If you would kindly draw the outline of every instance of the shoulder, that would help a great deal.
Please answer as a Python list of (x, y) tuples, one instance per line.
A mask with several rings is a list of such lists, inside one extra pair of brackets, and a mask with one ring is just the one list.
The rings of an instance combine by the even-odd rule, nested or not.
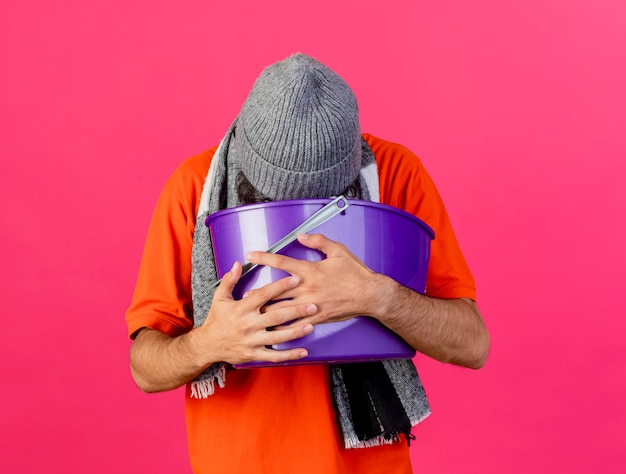
[(215, 146), (186, 159), (175, 169), (168, 179), (164, 187), (163, 192), (174, 196), (177, 200), (186, 202), (192, 209), (197, 210), (208, 171), (217, 146)]
[(376, 159), (381, 182), (404, 180), (410, 180), (415, 178), (425, 171), (419, 157), (412, 151), (404, 145), (385, 140), (370, 134), (363, 134), (363, 137), (370, 147)]
[(217, 147), (217, 145), (186, 159), (181, 163), (177, 167), (167, 180), (166, 187), (171, 188), (178, 188), (182, 182), (187, 186), (192, 182), (200, 181), (204, 182), (212, 159)]
[(424, 188), (430, 185), (428, 176), (419, 157), (406, 146), (383, 139), (370, 134), (363, 134), (363, 137), (370, 147), (376, 159), (380, 185), (381, 201), (401, 208), (407, 191), (418, 192)]
[(401, 144), (389, 141), (369, 133), (363, 133), (363, 137), (377, 157), (380, 155), (383, 159), (392, 159), (395, 157), (407, 156), (418, 157), (408, 148)]

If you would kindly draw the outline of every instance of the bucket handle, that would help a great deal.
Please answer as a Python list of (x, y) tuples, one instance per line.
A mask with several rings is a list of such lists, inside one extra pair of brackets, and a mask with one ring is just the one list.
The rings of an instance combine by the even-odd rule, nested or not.
[[(297, 239), (297, 235), (301, 233), (307, 233), (347, 209), (350, 204), (346, 196), (340, 195), (327, 204), (308, 218), (300, 225), (265, 251), (268, 253), (276, 253)], [(240, 278), (255, 268), (258, 264), (247, 263), (242, 268), (242, 273)], [(211, 287), (212, 290), (217, 287), (221, 281), (221, 279), (214, 283)]]

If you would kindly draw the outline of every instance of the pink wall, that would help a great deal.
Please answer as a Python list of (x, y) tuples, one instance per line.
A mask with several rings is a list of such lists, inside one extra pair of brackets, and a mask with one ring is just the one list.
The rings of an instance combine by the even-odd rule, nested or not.
[(479, 286), (479, 302), (493, 337), (489, 365), (477, 373), (418, 358), (435, 414), (416, 430), (417, 441), (412, 449), (417, 473), (623, 472), (626, 467), (626, 385), (624, 271), (626, 266), (625, 171), (626, 143), (626, 3), (620, 0), (474, 1), (361, 1), (269, 2), (213, 2), (186, 0), (174, 2), (26, 0), (0, 5), (0, 134), (2, 226), (0, 249), (3, 334), (0, 344), (0, 472), (95, 473), (123, 472), (188, 473), (181, 392), (148, 396), (139, 392), (130, 380), (123, 313), (130, 299), (150, 212), (165, 178), (182, 159), (215, 143), (226, 130), (261, 67), (298, 50), (317, 56), (343, 74), (359, 95), (364, 129), (406, 144), (419, 154), (438, 183)]

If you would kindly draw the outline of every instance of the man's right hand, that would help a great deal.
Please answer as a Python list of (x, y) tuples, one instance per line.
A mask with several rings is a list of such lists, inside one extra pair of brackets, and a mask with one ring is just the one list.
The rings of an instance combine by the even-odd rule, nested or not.
[(240, 263), (236, 262), (231, 270), (225, 274), (215, 292), (211, 308), (203, 325), (190, 333), (191, 342), (207, 361), (223, 361), (233, 364), (239, 364), (257, 360), (273, 362), (281, 362), (298, 359), (308, 356), (306, 350), (302, 348), (281, 351), (267, 348), (269, 346), (282, 343), (303, 337), (313, 331), (313, 327), (310, 323), (302, 324), (298, 319), (316, 314), (317, 308), (314, 304), (283, 305), (275, 310), (267, 303), (299, 285), (299, 279), (293, 276), (281, 279), (254, 290), (247, 292), (241, 300), (233, 300), (232, 292), (241, 275), (242, 268)]
[(140, 389), (147, 392), (155, 392), (175, 389), (192, 380), (209, 366), (217, 362), (240, 364), (257, 360), (272, 362), (282, 362), (300, 359), (308, 355), (305, 349), (275, 350), (267, 347), (303, 337), (313, 331), (313, 325), (298, 321), (302, 317), (314, 315), (317, 311), (316, 305), (303, 303), (284, 306), (274, 310), (266, 304), (299, 284), (298, 277), (288, 277), (249, 292), (240, 300), (235, 300), (231, 294), (241, 275), (241, 264), (237, 261), (231, 270), (225, 274), (215, 292), (211, 308), (203, 325), (177, 337), (173, 337), (154, 329), (143, 328), (137, 335), (130, 349), (130, 365), (133, 378)]

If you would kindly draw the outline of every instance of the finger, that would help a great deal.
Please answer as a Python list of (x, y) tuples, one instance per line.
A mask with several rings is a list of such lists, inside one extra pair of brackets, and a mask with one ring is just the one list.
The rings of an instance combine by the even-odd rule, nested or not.
[(298, 234), (298, 242), (311, 249), (318, 250), (328, 257), (340, 256), (338, 254), (345, 254), (352, 255), (352, 253), (343, 243), (332, 240), (322, 234)]
[(295, 274), (302, 268), (302, 264), (306, 261), (296, 259), (282, 255), (259, 251), (251, 251), (246, 254), (246, 260), (251, 263), (270, 267), (284, 271), (288, 273)]
[[(265, 327), (273, 328), (277, 330), (290, 329), (296, 326), (301, 326), (303, 325), (296, 322), (303, 318), (312, 316), (318, 312), (318, 307), (314, 304), (298, 304), (267, 311), (261, 315)], [(271, 306), (266, 307), (271, 309)]]
[(287, 293), (282, 294), (280, 300), (267, 302), (269, 303), (261, 307), (260, 310), (261, 313), (267, 313), (268, 311), (272, 311), (283, 308), (289, 307), (294, 305), (293, 299), (294, 298), (290, 296), (290, 292), (285, 292)]
[(221, 282), (217, 287), (215, 291), (216, 296), (226, 298), (232, 298), (232, 293), (236, 284), (241, 276), (242, 268), (241, 262), (235, 261), (233, 265), (229, 271), (223, 276)]
[(361, 265), (365, 266), (361, 259), (357, 258), (352, 252), (344, 243), (332, 240), (321, 234), (298, 234), (298, 241), (303, 245), (309, 248), (317, 250), (325, 254), (328, 258), (343, 257), (348, 257), (358, 261)]
[(280, 299), (281, 296), (290, 290), (294, 288), (300, 283), (300, 279), (296, 276), (289, 276), (289, 277), (281, 279), (245, 293), (242, 300), (246, 301), (251, 305), (259, 309), (270, 301)]
[(285, 326), (267, 327), (267, 325), (281, 321), (285, 322), (285, 318), (292, 318), (297, 317), (301, 314), (310, 313), (317, 308), (301, 308), (297, 310), (293, 307), (290, 312), (284, 310), (277, 314), (269, 321), (261, 315), (258, 320), (263, 322), (259, 328), (262, 331), (257, 331), (251, 341), (251, 346), (254, 347), (253, 351), (246, 357), (246, 361), (259, 361), (278, 362), (297, 359), (308, 356), (306, 349), (302, 348), (298, 348), (286, 350), (276, 350), (271, 347), (301, 338), (312, 333), (314, 329), (312, 324), (293, 323)]
[(315, 327), (311, 324), (292, 324), (287, 326), (278, 326), (266, 331), (262, 339), (262, 345), (269, 346), (280, 344), (301, 338), (312, 333)]
[(262, 361), (277, 363), (287, 362), (293, 360), (298, 360), (304, 358), (308, 356), (308, 352), (305, 348), (301, 348), (286, 350), (277, 350), (269, 348), (266, 348), (259, 351), (259, 356), (257, 360)]
[(346, 247), (342, 244), (332, 240), (321, 234), (312, 234), (302, 233), (298, 235), (298, 242), (307, 247), (312, 249), (319, 250), (327, 256), (331, 256), (341, 249)]

